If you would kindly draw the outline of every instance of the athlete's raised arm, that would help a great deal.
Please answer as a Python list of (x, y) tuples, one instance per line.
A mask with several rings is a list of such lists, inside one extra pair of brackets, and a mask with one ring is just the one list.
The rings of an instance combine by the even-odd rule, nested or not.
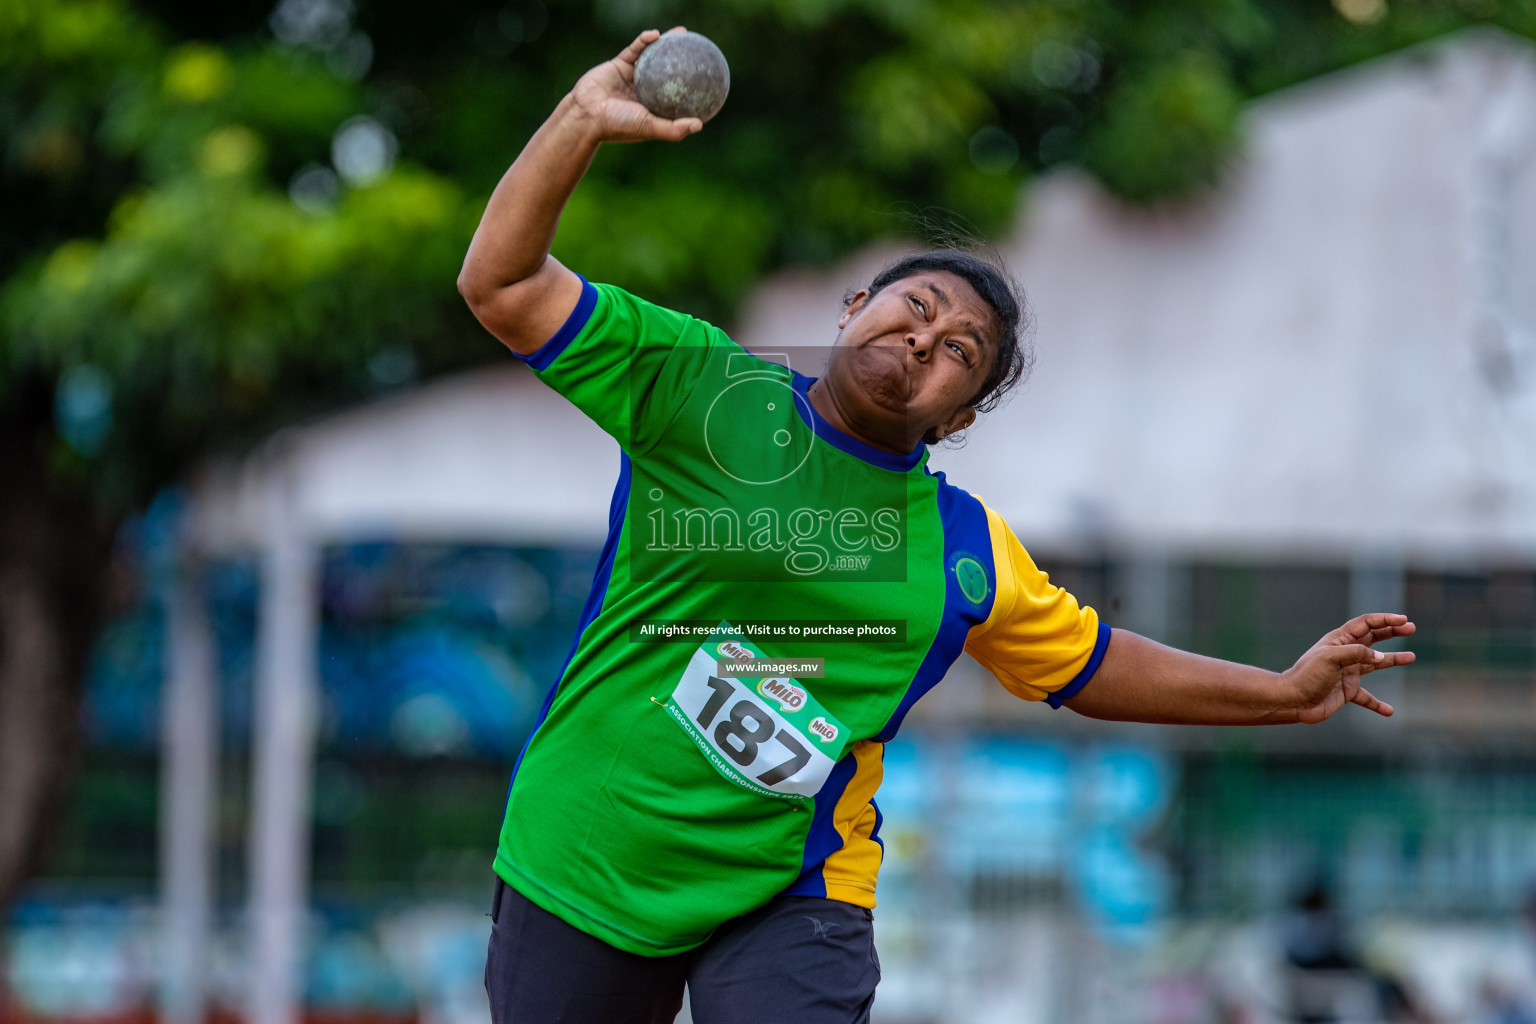
[(1363, 688), (1360, 677), (1375, 670), (1412, 663), (1413, 653), (1374, 651), (1373, 643), (1413, 634), (1415, 626), (1402, 614), (1377, 613), (1356, 617), (1323, 637), (1288, 670), (1278, 673), (1179, 651), (1123, 630), (1115, 630), (1096, 674), (1080, 692), (1064, 702), (1067, 707), (1093, 718), (1175, 724), (1247, 725), (1322, 722), (1350, 702), (1388, 717), (1394, 710)]
[(667, 120), (652, 115), (636, 98), (633, 87), (635, 64), (644, 48), (661, 35), (647, 29), (616, 57), (587, 71), (528, 142), (494, 190), (470, 246), (457, 285), (478, 320), (515, 353), (530, 356), (556, 332), (579, 300), (581, 286), (577, 276), (548, 255), (559, 216), (602, 142), (678, 141), (703, 128), (699, 118)]

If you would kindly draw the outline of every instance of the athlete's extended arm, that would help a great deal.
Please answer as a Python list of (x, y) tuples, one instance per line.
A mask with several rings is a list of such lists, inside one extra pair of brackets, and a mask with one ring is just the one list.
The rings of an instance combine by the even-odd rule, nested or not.
[(602, 142), (626, 142), (656, 139), (678, 141), (703, 128), (699, 118), (665, 120), (652, 115), (635, 97), (633, 86), (635, 63), (646, 46), (661, 35), (656, 30), (646, 30), (615, 58), (588, 70), (526, 145), (494, 190), (470, 246), (457, 285), (479, 321), (514, 352), (530, 356), (557, 331), (579, 299), (581, 284), (575, 275), (548, 255), (559, 216)]
[(1101, 664), (1090, 682), (1064, 705), (1092, 718), (1176, 724), (1244, 725), (1322, 722), (1351, 701), (1387, 717), (1394, 710), (1360, 686), (1361, 675), (1414, 661), (1412, 652), (1376, 652), (1373, 643), (1412, 634), (1416, 627), (1402, 614), (1375, 613), (1357, 617), (1326, 635), (1285, 672), (1278, 673), (1179, 651), (1126, 631), (1114, 630)]

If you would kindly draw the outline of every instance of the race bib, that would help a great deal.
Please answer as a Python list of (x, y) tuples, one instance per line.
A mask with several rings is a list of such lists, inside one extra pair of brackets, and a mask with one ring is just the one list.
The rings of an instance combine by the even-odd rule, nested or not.
[(764, 658), (761, 652), (725, 624), (695, 653), (664, 707), (724, 778), (761, 795), (796, 801), (807, 801), (821, 789), (849, 742), (848, 729), (826, 711), (804, 685), (788, 677), (732, 678), (719, 676), (719, 661)]

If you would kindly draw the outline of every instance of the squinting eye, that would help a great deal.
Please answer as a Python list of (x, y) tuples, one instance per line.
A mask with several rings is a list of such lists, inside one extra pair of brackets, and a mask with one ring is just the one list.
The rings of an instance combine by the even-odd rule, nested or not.
[(922, 313), (926, 314), (926, 307), (922, 301), (916, 296), (910, 296), (909, 298), (911, 303)]

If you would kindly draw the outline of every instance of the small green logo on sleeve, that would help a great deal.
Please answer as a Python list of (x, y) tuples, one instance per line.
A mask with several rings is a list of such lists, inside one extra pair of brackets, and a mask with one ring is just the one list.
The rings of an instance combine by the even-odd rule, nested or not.
[(960, 591), (973, 604), (981, 604), (990, 592), (990, 586), (985, 569), (977, 559), (968, 555), (962, 555), (954, 561), (952, 568)]

